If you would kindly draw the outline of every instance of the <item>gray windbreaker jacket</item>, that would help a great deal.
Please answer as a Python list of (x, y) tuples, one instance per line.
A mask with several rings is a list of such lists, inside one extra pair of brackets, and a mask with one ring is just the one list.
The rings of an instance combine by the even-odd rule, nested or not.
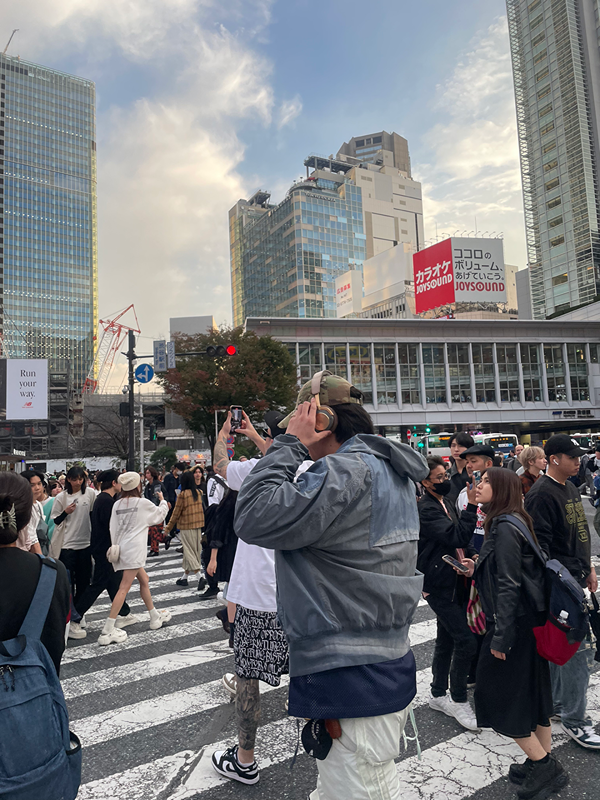
[(345, 442), (337, 452), (316, 462), (293, 483), (298, 466), (309, 457), (307, 448), (293, 435), (280, 436), (245, 480), (236, 501), (235, 531), (244, 542), (276, 550), (278, 613), (290, 646), (290, 676), (310, 674), (341, 667), (377, 663), (402, 657), (409, 651), (408, 631), (422, 590), (422, 577), (416, 570), (419, 523), (414, 484), (428, 475), (426, 460), (410, 447), (373, 435), (360, 434)]

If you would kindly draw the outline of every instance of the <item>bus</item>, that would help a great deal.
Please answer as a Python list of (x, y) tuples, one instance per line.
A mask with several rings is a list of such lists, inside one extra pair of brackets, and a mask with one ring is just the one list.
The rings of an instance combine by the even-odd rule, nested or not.
[(490, 433), (488, 434), (474, 434), (473, 438), (476, 444), (483, 444), (492, 447), (495, 453), (501, 453), (504, 457), (508, 456), (509, 452), (514, 449), (519, 442), (517, 436), (513, 434)]
[(596, 433), (592, 433), (582, 434), (577, 433), (573, 434), (569, 434), (571, 439), (575, 440), (582, 449), (586, 450), (590, 450), (594, 449), (597, 445), (600, 438), (600, 434)]

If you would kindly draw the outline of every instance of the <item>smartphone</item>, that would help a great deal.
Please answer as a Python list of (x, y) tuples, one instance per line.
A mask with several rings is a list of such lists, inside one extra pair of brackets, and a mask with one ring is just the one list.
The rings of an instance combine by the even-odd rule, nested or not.
[(461, 572), (465, 574), (469, 572), (469, 568), (465, 566), (455, 558), (449, 555), (444, 555), (441, 559)]
[(476, 483), (478, 483), (481, 481), (482, 473), (480, 470), (474, 470), (473, 473), (473, 478)]
[(231, 433), (235, 433), (240, 427), (243, 419), (242, 414), (242, 407), (237, 405), (230, 406), (231, 416)]

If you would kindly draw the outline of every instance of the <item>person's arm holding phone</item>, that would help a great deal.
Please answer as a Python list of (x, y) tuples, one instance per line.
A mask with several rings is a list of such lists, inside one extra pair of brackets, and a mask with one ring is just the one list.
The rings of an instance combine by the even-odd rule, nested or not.
[(255, 444), (255, 445), (263, 455), (267, 452), (267, 442), (256, 430), (252, 424), (247, 414), (242, 410), (242, 422), (237, 432), (242, 433)]

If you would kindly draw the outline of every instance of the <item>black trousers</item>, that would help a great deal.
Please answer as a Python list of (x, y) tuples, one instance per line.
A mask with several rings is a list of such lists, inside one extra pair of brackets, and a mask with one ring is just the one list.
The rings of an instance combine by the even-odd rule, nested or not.
[(208, 587), (212, 589), (218, 588), (218, 582), (215, 576), (212, 576), (207, 573), (206, 569), (210, 561), (211, 555), (211, 548), (207, 545), (203, 545), (201, 553), (201, 563), (204, 570), (205, 579), (206, 579)]
[(67, 549), (62, 549), (60, 555), (60, 560), (62, 561), (69, 573), (72, 589), (73, 604), (76, 606), (79, 599), (90, 584), (92, 572), (91, 547), (88, 547), (81, 550)]
[(433, 680), (431, 686), (432, 696), (437, 697), (445, 696), (450, 681), (450, 691), (453, 701), (461, 703), (467, 701), (467, 680), (471, 663), (477, 651), (477, 636), (468, 628), (466, 616), (466, 605), (459, 604), (431, 594), (425, 598), (437, 617), (437, 633), (432, 664)]
[[(106, 590), (111, 600), (113, 600), (118, 591), (123, 573), (122, 571), (115, 572), (113, 567), (104, 554), (94, 553), (94, 568), (92, 581), (78, 598), (74, 604), (76, 610), (80, 616), (84, 615), (94, 603), (101, 594)], [(130, 612), (130, 608), (126, 602), (124, 602), (119, 612), (119, 616), (127, 616)]]

